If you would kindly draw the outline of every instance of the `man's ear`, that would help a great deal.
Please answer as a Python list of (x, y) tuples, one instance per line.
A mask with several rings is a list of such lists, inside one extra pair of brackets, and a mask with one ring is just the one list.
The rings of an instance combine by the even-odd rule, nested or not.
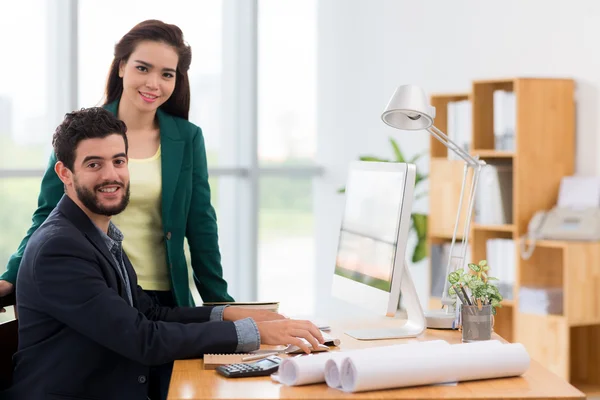
[(65, 166), (63, 162), (59, 161), (55, 164), (55, 171), (60, 180), (62, 181), (65, 186), (67, 186), (71, 185), (72, 181), (72, 172)]

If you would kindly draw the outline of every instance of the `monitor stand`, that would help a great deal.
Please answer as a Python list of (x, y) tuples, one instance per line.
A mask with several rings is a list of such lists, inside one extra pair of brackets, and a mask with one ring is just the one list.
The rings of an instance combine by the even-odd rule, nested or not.
[(403, 326), (392, 328), (365, 329), (349, 330), (344, 333), (358, 340), (375, 340), (392, 339), (416, 337), (423, 333), (426, 328), (425, 317), (409, 270), (405, 262), (402, 277), (400, 292), (404, 301), (406, 306), (407, 318)]

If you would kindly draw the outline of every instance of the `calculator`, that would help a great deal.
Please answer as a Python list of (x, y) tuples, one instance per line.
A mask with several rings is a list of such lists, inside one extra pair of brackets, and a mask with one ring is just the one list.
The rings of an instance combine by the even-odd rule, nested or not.
[(245, 377), (268, 376), (278, 371), (279, 366), (282, 361), (282, 358), (275, 356), (268, 356), (270, 357), (251, 363), (240, 363), (218, 366), (216, 369), (217, 372), (226, 377), (232, 378)]

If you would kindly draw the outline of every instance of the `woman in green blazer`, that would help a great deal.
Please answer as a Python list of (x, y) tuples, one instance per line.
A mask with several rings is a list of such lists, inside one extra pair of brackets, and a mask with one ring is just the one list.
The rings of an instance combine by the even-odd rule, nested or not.
[[(204, 302), (233, 301), (227, 292), (227, 284), (222, 276), (215, 210), (211, 204), (205, 147), (201, 129), (188, 121), (190, 91), (187, 71), (191, 62), (191, 48), (185, 44), (181, 30), (177, 26), (152, 20), (139, 23), (117, 43), (107, 82), (105, 107), (125, 122), (128, 128), (129, 152), (131, 176), (131, 203), (115, 222), (125, 234), (124, 246), (140, 279), (140, 285), (162, 305), (193, 306), (194, 302), (189, 289), (188, 269), (184, 249), (184, 238), (188, 239), (194, 280)], [(29, 238), (45, 220), (64, 193), (63, 185), (53, 170), (57, 159), (52, 155), (42, 181), (37, 210), (33, 216), (33, 223), (15, 254), (10, 259), (6, 271), (0, 278), (0, 297), (12, 292), (23, 253)], [(138, 174), (132, 169), (132, 161), (139, 161)], [(140, 252), (137, 266), (131, 253)], [(144, 287), (144, 278), (147, 274), (150, 287)]]

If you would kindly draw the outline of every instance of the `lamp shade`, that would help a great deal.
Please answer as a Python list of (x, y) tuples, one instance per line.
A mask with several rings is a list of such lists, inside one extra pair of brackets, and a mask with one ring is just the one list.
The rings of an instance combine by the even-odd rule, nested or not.
[(388, 125), (395, 128), (405, 130), (421, 130), (426, 129), (432, 126), (435, 115), (435, 107), (431, 106), (423, 89), (414, 85), (403, 85), (398, 87), (388, 103), (386, 108), (382, 115), (382, 120)]

